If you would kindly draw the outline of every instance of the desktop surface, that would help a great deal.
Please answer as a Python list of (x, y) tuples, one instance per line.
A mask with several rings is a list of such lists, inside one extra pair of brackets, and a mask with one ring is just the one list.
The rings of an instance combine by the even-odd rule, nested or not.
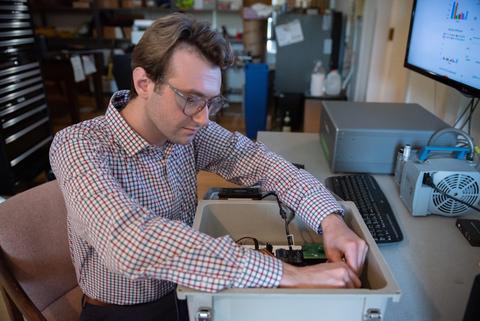
[[(406, 209), (399, 197), (399, 190), (391, 175), (373, 175), (388, 199), (405, 238), (402, 242), (378, 245), (401, 288), (402, 295), (399, 303), (390, 302), (383, 320), (390, 321), (434, 321), (462, 321), (474, 277), (480, 273), (480, 247), (472, 247), (455, 226), (455, 218), (437, 216), (413, 217)], [(257, 140), (264, 143), (268, 148), (292, 162), (304, 164), (306, 170), (323, 182), (326, 177), (333, 175), (330, 171), (321, 149), (319, 135), (314, 133), (259, 132)], [(480, 213), (467, 217), (480, 219)]]

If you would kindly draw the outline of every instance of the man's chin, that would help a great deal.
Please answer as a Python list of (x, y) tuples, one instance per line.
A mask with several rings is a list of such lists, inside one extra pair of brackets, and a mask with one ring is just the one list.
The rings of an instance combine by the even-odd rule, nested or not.
[(190, 136), (176, 137), (174, 138), (170, 141), (176, 144), (182, 145), (186, 145), (191, 144), (195, 137), (195, 135), (188, 135)]

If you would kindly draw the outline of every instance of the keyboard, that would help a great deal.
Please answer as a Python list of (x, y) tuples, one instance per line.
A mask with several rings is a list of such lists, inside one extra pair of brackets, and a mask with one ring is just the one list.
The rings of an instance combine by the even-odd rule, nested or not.
[(387, 243), (398, 242), (403, 239), (403, 235), (391, 208), (383, 192), (372, 175), (364, 174), (353, 175), (333, 176), (327, 178), (325, 182), (327, 187), (345, 201), (353, 201), (356, 205), (374, 240), (378, 243)]

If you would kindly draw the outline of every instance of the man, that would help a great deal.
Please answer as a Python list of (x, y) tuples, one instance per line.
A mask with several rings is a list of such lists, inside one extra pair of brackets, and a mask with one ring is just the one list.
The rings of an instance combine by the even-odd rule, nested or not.
[[(68, 212), (68, 229), (73, 260), (80, 286), (85, 294), (81, 320), (175, 320), (178, 314), (174, 292), (175, 284), (211, 292), (233, 287), (360, 287), (359, 275), (368, 247), (344, 223), (341, 217), (342, 210), (323, 186), (307, 172), (299, 170), (261, 145), (252, 142), (238, 133), (232, 133), (209, 121), (209, 114), (218, 111), (224, 104), (221, 95), (221, 70), (231, 65), (233, 58), (231, 48), (219, 33), (183, 14), (172, 14), (156, 21), (144, 34), (132, 54), (132, 92), (120, 91), (113, 95), (105, 116), (80, 123), (62, 131), (55, 138), (50, 151), (51, 163), (64, 195)], [(230, 237), (212, 238), (191, 228), (196, 206), (196, 175), (199, 170), (208, 170), (238, 184), (249, 185), (260, 183), (266, 191), (273, 191), (315, 230), (323, 231), (326, 251), (331, 263), (300, 268), (284, 264), (275, 258), (237, 246)]]

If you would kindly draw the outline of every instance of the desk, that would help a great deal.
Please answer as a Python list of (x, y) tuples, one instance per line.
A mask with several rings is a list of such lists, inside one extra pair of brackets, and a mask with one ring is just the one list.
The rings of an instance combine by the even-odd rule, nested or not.
[[(471, 247), (455, 226), (455, 219), (439, 216), (413, 217), (404, 206), (399, 197), (398, 188), (390, 175), (374, 175), (377, 181), (384, 192), (395, 214), (404, 235), (404, 241), (396, 243), (378, 245), (400, 286), (402, 295), (399, 303), (389, 302), (384, 321), (451, 321), (462, 320), (470, 291), (475, 275), (480, 274), (480, 247)], [(304, 164), (306, 170), (322, 181), (332, 174), (321, 150), (318, 134), (303, 133), (260, 132), (257, 139), (265, 144), (273, 151), (292, 162)], [(480, 215), (472, 215), (471, 218), (480, 218)]]

